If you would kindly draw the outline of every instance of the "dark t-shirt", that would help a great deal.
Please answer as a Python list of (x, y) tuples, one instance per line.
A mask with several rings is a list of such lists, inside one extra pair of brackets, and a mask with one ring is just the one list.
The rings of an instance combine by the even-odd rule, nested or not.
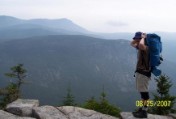
[(138, 59), (136, 68), (136, 72), (137, 72), (144, 75), (148, 77), (151, 77), (151, 70), (149, 62), (150, 58), (149, 57), (149, 53), (148, 46), (146, 50), (138, 50)]

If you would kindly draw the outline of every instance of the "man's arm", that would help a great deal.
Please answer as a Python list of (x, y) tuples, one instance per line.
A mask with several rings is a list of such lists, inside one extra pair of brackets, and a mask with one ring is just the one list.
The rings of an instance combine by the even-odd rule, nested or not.
[(139, 43), (139, 49), (142, 50), (146, 50), (147, 49), (147, 45), (146, 47), (145, 42), (146, 34), (142, 34), (142, 38)]
[(133, 46), (135, 48), (138, 46), (139, 42), (140, 41), (132, 40), (131, 42), (131, 46)]

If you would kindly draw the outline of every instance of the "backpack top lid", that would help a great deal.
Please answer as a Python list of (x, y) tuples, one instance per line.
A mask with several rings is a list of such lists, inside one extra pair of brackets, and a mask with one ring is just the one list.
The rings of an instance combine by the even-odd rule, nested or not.
[(160, 40), (160, 36), (156, 35), (158, 34), (153, 33), (149, 33), (148, 35), (147, 33), (147, 39), (156, 38)]
[(154, 33), (150, 33), (152, 34), (147, 34), (147, 37), (146, 42), (147, 46), (151, 47), (152, 48), (157, 48), (159, 51), (160, 54), (162, 51), (162, 44), (160, 36)]

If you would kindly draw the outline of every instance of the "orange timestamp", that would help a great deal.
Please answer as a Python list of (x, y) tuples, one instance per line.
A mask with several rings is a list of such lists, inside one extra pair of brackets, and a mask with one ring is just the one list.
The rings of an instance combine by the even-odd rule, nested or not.
[[(153, 106), (162, 107), (167, 107), (171, 106), (171, 101), (167, 100), (163, 100), (157, 101), (149, 100), (145, 102), (145, 105), (149, 107), (155, 107)], [(141, 100), (137, 100), (136, 102), (136, 106), (139, 107), (143, 107), (144, 105), (143, 101)]]

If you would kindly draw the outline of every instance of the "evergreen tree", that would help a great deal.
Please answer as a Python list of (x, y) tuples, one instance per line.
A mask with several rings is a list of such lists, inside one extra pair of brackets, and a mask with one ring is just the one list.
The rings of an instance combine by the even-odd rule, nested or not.
[(71, 91), (70, 86), (67, 90), (67, 93), (66, 97), (64, 97), (63, 105), (66, 106), (75, 106), (76, 105), (74, 99), (74, 97), (71, 93)]
[(92, 97), (90, 99), (86, 101), (86, 102), (83, 106), (83, 108), (94, 110), (98, 110), (99, 106), (99, 103), (94, 99), (96, 98)]
[(5, 75), (11, 78), (13, 78), (17, 79), (16, 86), (17, 84), (17, 95), (18, 93), (17, 97), (19, 98), (21, 96), (20, 91), (21, 86), (24, 82), (24, 78), (26, 77), (26, 71), (27, 73), (26, 69), (23, 68), (23, 64), (18, 64), (18, 65), (11, 68), (11, 72), (10, 73), (6, 73)]
[(120, 109), (116, 107), (115, 106), (110, 104), (106, 98), (106, 94), (104, 90), (104, 86), (103, 88), (103, 92), (101, 93), (99, 105), (99, 112), (101, 112), (101, 113), (110, 115), (118, 117), (120, 116)]
[(14, 83), (10, 83), (5, 89), (1, 89), (0, 91), (0, 95), (2, 96), (0, 103), (0, 109), (4, 109), (8, 103), (15, 101), (18, 97), (17, 92), (17, 85)]
[(155, 105), (152, 107), (151, 108), (151, 113), (162, 115), (165, 115), (176, 111), (173, 109), (175, 102), (176, 96), (171, 96), (169, 93), (170, 87), (171, 89), (172, 84), (168, 76), (164, 75), (162, 75), (155, 79), (156, 83), (157, 81), (157, 94), (153, 94), (154, 98)]
[(86, 102), (83, 107), (88, 109), (92, 109), (96, 111), (100, 112), (104, 114), (107, 114), (112, 116), (119, 117), (120, 115), (120, 110), (117, 106), (116, 108), (115, 106), (110, 104), (106, 98), (106, 94), (104, 90), (104, 89), (103, 87), (103, 92), (101, 93), (100, 100), (99, 102), (94, 99), (93, 97), (87, 101)]
[(24, 78), (26, 77), (26, 72), (28, 72), (24, 69), (22, 64), (18, 64), (18, 65), (11, 68), (11, 72), (9, 73), (4, 74), (9, 77), (17, 79), (16, 82), (14, 80), (12, 84), (12, 82), (6, 87), (2, 89), (0, 89), (0, 97), (1, 95), (0, 102), (0, 108), (3, 109), (4, 109), (7, 104), (12, 102), (17, 99), (21, 96), (20, 91), (21, 86), (24, 82)]

